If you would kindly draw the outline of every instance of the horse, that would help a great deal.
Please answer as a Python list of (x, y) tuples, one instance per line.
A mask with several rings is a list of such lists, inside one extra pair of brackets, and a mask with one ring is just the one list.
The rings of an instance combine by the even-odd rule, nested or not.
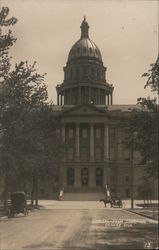
[(103, 202), (106, 208), (106, 204), (110, 203), (110, 204), (112, 208), (112, 200), (111, 199), (109, 200), (104, 199), (100, 199), (100, 202)]

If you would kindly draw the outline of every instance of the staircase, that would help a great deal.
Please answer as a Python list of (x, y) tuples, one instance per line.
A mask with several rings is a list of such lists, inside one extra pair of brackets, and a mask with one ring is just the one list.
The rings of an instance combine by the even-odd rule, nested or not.
[(99, 187), (100, 188), (87, 188), (83, 187), (77, 188), (67, 187), (69, 188), (65, 188), (63, 198), (64, 201), (99, 201), (101, 199), (105, 198), (105, 194), (104, 193), (103, 188)]

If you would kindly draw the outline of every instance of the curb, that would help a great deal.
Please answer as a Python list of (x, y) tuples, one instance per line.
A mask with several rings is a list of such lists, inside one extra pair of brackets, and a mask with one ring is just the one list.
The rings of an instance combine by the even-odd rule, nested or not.
[(139, 213), (139, 212), (134, 211), (126, 209), (125, 210), (131, 213), (137, 214), (137, 215), (145, 217), (153, 220), (158, 221), (158, 219), (156, 219), (148, 215)]

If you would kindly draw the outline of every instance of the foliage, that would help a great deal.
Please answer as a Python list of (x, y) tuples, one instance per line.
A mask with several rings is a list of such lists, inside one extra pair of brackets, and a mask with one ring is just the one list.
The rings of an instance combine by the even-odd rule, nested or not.
[(159, 54), (158, 57), (155, 63), (154, 63), (150, 65), (152, 67), (148, 70), (149, 72), (150, 73), (145, 73), (141, 76), (144, 77), (148, 77), (148, 79), (144, 87), (145, 88), (149, 86), (151, 89), (151, 91), (155, 91), (155, 92), (159, 93)]
[[(159, 113), (159, 106), (157, 102), (156, 98), (151, 99), (150, 97), (146, 98), (138, 98), (138, 104), (140, 104), (142, 111), (138, 112), (134, 112), (134, 115), (130, 125), (132, 125), (134, 130), (137, 131), (137, 136), (135, 141), (135, 145), (138, 150), (140, 150), (142, 157), (142, 164), (145, 164), (146, 168), (146, 172), (148, 177), (152, 177), (157, 178), (158, 174), (158, 157), (159, 135), (158, 131)], [(146, 77), (148, 77), (147, 81), (144, 87), (145, 88), (150, 87), (152, 91), (159, 95), (159, 55), (156, 61), (156, 62), (150, 65), (151, 67), (148, 73), (145, 73), (141, 76)]]
[(10, 47), (15, 43), (16, 39), (12, 36), (12, 32), (9, 30), (7, 34), (3, 35), (2, 32), (2, 27), (5, 26), (14, 25), (18, 21), (14, 18), (6, 19), (9, 12), (8, 7), (3, 7), (0, 13), (0, 53), (1, 57), (0, 62), (0, 78), (1, 82), (0, 89), (0, 121), (0, 157), (1, 163), (0, 167), (5, 174), (5, 200), (9, 190), (21, 189), (25, 190), (25, 185), (28, 181), (32, 187), (32, 191), (37, 193), (38, 185), (38, 181), (40, 176), (47, 178), (48, 174), (52, 174), (55, 181), (58, 179), (58, 170), (60, 147), (60, 141), (55, 133), (55, 123), (54, 118), (52, 115), (52, 104), (47, 103), (47, 87), (44, 81), (45, 74), (38, 74), (36, 71), (36, 62), (31, 65), (23, 61), (15, 65), (14, 69), (11, 72), (9, 52)]
[(17, 21), (17, 19), (13, 17), (7, 19), (7, 18), (9, 14), (9, 8), (7, 7), (2, 7), (1, 11), (0, 12), (0, 82), (4, 81), (7, 78), (9, 69), (10, 69), (10, 58), (8, 54), (9, 52), (10, 47), (15, 43), (16, 39), (16, 38), (13, 37), (12, 32), (10, 29), (5, 34), (4, 31), (8, 28), (6, 27), (13, 26)]

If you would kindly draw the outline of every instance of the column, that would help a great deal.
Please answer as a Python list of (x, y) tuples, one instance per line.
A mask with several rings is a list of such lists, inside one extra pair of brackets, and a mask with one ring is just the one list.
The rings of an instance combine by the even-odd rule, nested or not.
[(62, 134), (61, 132), (62, 137), (63, 151), (63, 161), (65, 161), (65, 124), (62, 124)]
[(78, 87), (78, 104), (81, 104), (81, 87)]
[(95, 167), (92, 165), (89, 169), (89, 187), (95, 187), (96, 186), (95, 183)]
[(113, 97), (111, 92), (111, 106), (113, 102)]
[(69, 104), (72, 105), (73, 104), (72, 101), (73, 100), (72, 93), (72, 89), (70, 89)]
[(81, 185), (81, 171), (80, 166), (78, 163), (75, 168), (75, 177), (74, 186), (76, 187), (80, 187)]
[(57, 105), (59, 105), (59, 93), (57, 93)]
[(79, 124), (76, 124), (76, 161), (79, 161), (80, 157), (80, 149), (79, 136)]
[(61, 103), (60, 103), (62, 106), (62, 92), (60, 98), (61, 99)]
[(92, 124), (90, 124), (90, 161), (94, 161), (94, 125)]
[(63, 94), (64, 93), (63, 97), (64, 101), (63, 99), (63, 105), (66, 105), (66, 98), (65, 100), (66, 95), (66, 91), (64, 90)]
[(88, 96), (89, 94), (88, 98), (88, 102), (90, 105), (91, 101), (91, 87), (89, 85), (88, 89), (89, 87), (89, 93)]
[(100, 89), (98, 89), (98, 99), (97, 103), (99, 106), (100, 102)]
[(104, 126), (104, 159), (105, 161), (109, 159), (109, 132), (108, 127), (105, 123)]
[(107, 105), (109, 105), (109, 95), (108, 93), (107, 100)]

